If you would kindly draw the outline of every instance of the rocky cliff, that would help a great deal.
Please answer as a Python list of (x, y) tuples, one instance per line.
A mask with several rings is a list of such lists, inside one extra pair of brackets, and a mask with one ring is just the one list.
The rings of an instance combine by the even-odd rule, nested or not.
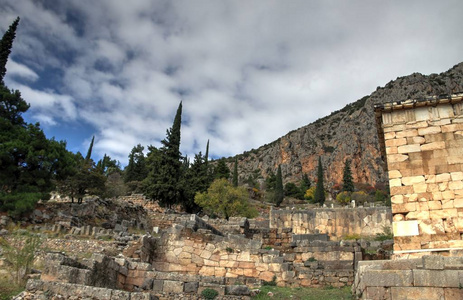
[[(380, 152), (373, 108), (374, 104), (410, 99), (415, 99), (429, 96), (454, 93), (463, 91), (463, 63), (459, 63), (449, 70), (439, 74), (432, 74), (427, 76), (417, 73), (402, 77), (388, 83), (383, 87), (378, 87), (373, 93), (358, 100), (333, 113), (310, 124), (293, 131), (273, 142), (256, 149), (238, 155), (239, 178), (242, 183), (250, 174), (255, 174), (261, 178), (266, 178), (271, 171), (276, 172), (277, 166), (281, 164), (284, 182), (299, 182), (303, 173), (307, 173), (313, 181), (316, 177), (316, 169), (320, 155), (324, 168), (325, 181), (327, 189), (342, 182), (343, 169), (345, 160), (350, 158), (354, 182), (366, 183), (374, 186), (379, 183), (385, 183), (387, 178)], [(232, 171), (234, 158), (229, 158), (229, 166)]]

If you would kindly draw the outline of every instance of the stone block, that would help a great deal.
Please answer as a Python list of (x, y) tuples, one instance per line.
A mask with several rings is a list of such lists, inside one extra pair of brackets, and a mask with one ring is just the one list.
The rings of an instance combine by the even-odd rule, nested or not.
[(413, 187), (414, 193), (420, 194), (418, 193), (425, 193), (427, 190), (427, 184), (425, 183), (420, 183), (418, 184), (413, 184)]
[(408, 176), (406, 177), (402, 177), (402, 184), (406, 186), (422, 183), (426, 182), (425, 181), (425, 177), (423, 176)]
[(418, 130), (416, 129), (409, 129), (401, 131), (395, 133), (396, 138), (413, 137), (418, 136)]
[(199, 285), (199, 283), (197, 282), (186, 282), (184, 285), (184, 292), (187, 293), (197, 293)]
[(448, 187), (450, 188), (448, 189), (454, 190), (458, 190), (463, 189), (463, 181), (461, 180), (458, 180), (454, 181), (450, 181)]
[[(410, 144), (412, 145), (407, 145), (399, 146), (398, 149), (397, 148), (399, 154), (411, 153), (423, 151), (422, 147), (426, 145), (414, 144)], [(445, 144), (444, 145), (445, 147)]]
[(397, 179), (390, 179), (389, 182), (389, 186), (392, 187), (399, 187), (403, 184), (402, 183), (400, 178), (395, 178)]
[(451, 174), (450, 172), (451, 178), (452, 181), (456, 181), (463, 180), (463, 172), (452, 172)]
[(426, 300), (437, 299), (444, 299), (444, 288), (419, 287), (391, 287), (391, 299), (396, 299), (419, 300), (423, 300), (428, 299)]
[(152, 290), (158, 292), (162, 292), (163, 290), (164, 280), (160, 280), (154, 279), (153, 281)]
[(163, 286), (163, 292), (166, 293), (173, 293), (178, 294), (183, 292), (184, 288), (184, 283), (179, 281), (175, 281), (165, 280)]
[[(461, 273), (463, 276), (463, 272), (458, 270), (438, 270), (428, 269), (424, 270), (420, 269), (415, 269), (417, 270), (413, 270), (414, 280), (414, 285), (422, 287), (460, 287), (460, 275)], [(443, 267), (443, 263), (441, 264), (437, 264), (436, 267)]]
[(446, 125), (442, 126), (442, 132), (444, 133), (449, 132), (453, 132), (463, 130), (463, 124), (448, 124), (450, 125)]
[(386, 153), (387, 155), (392, 154), (397, 154), (398, 152), (398, 151), (397, 147), (386, 147)]
[(401, 204), (404, 203), (404, 196), (402, 195), (396, 195), (391, 197), (391, 203), (397, 204)]
[(363, 278), (364, 283), (366, 286), (387, 287), (398, 287), (396, 286), (404, 287), (408, 287), (413, 285), (413, 274), (411, 270), (376, 270), (370, 269), (365, 271)]
[(418, 135), (422, 136), (432, 134), (436, 134), (442, 132), (441, 127), (437, 126), (430, 126), (432, 127), (420, 128), (418, 130)]
[(402, 177), (402, 175), (400, 171), (396, 170), (390, 170), (388, 173), (389, 179), (400, 178)]
[(250, 288), (245, 285), (231, 285), (225, 287), (225, 293), (226, 295), (241, 296), (249, 296), (250, 294)]
[(402, 186), (398, 187), (392, 187), (390, 188), (391, 196), (396, 195), (403, 195), (410, 194), (414, 193), (413, 188), (412, 186)]
[(455, 195), (453, 191), (445, 190), (447, 191), (443, 191), (442, 194), (443, 199), (446, 200), (454, 199), (455, 197)]
[(463, 289), (459, 288), (444, 288), (444, 294), (445, 292), (444, 299), (449, 300), (459, 300), (463, 299)]
[(447, 182), (451, 180), (451, 176), (450, 173), (445, 173), (441, 174), (437, 174), (435, 177), (435, 182), (438, 183), (443, 182)]
[(424, 137), (423, 137), (418, 136), (409, 138), (410, 140), (410, 142), (408, 143), (415, 144), (424, 144), (426, 141)]
[(454, 201), (454, 207), (457, 208), (463, 208), (463, 198), (456, 198)]
[(385, 133), (384, 134), (384, 139), (387, 140), (395, 138), (396, 135), (395, 132), (387, 132)]
[(407, 160), (409, 159), (408, 155), (400, 154), (391, 154), (387, 156), (388, 167), (390, 163), (402, 162)]

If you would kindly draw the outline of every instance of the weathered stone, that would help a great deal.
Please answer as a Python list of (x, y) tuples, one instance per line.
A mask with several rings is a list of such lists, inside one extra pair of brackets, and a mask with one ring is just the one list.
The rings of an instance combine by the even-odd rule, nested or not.
[(399, 287), (406, 286), (413, 286), (413, 274), (411, 270), (368, 270), (364, 272), (363, 279), (365, 286), (372, 286), (383, 287), (385, 286), (390, 287), (401, 286)]

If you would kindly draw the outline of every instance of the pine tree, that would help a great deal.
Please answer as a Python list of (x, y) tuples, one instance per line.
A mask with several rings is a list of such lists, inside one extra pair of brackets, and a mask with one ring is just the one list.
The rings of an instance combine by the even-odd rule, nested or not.
[(345, 164), (343, 175), (343, 184), (342, 191), (353, 192), (354, 190), (354, 186), (353, 181), (350, 164), (351, 164), (351, 161), (348, 159), (346, 159)]
[(321, 160), (321, 157), (319, 157), (317, 173), (317, 181), (315, 193), (314, 198), (314, 202), (316, 203), (320, 203), (320, 205), (323, 205), (325, 201), (325, 195), (323, 177), (323, 168)]
[(15, 36), (17, 26), (21, 18), (17, 17), (15, 21), (11, 24), (9, 28), (5, 33), (0, 41), (0, 84), (3, 84), (3, 79), (6, 73), (6, 66), (11, 50)]
[(283, 201), (284, 197), (284, 190), (282, 178), (281, 165), (279, 165), (278, 168), (276, 176), (275, 192), (274, 197), (274, 201), (277, 207), (279, 207)]
[(166, 137), (165, 139), (161, 141), (162, 147), (153, 153), (159, 157), (153, 156), (152, 165), (149, 166), (149, 176), (144, 180), (145, 190), (145, 194), (153, 200), (158, 200), (161, 205), (169, 208), (181, 201), (181, 182), (182, 160), (180, 149), (181, 121), (182, 107), (182, 101), (180, 103), (176, 113), (172, 127), (167, 130)]
[(218, 162), (216, 167), (214, 171), (214, 179), (218, 179), (223, 178), (228, 180), (230, 176), (230, 170), (226, 164), (225, 158), (221, 158)]
[(91, 159), (92, 151), (94, 143), (94, 140), (95, 136), (93, 136), (89, 147), (87, 153), (86, 157), (85, 158), (86, 161), (89, 161)]
[(236, 187), (238, 186), (238, 160), (236, 156), (235, 158), (234, 168), (233, 177), (233, 186)]
[[(144, 148), (141, 144), (139, 144), (132, 148), (131, 152), (128, 157), (129, 157), (129, 161), (127, 166), (124, 171), (124, 183), (134, 182), (132, 185), (136, 185), (140, 182), (144, 180), (148, 174), (147, 169), (145, 156), (143, 152)], [(132, 190), (136, 190), (137, 188), (136, 186), (132, 186), (129, 188)]]

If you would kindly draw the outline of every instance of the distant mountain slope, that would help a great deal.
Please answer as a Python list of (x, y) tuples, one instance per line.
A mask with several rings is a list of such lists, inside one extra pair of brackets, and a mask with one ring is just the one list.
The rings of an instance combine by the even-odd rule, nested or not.
[[(445, 72), (427, 76), (417, 73), (402, 77), (388, 83), (383, 87), (379, 87), (372, 94), (347, 105), (342, 109), (299, 129), (293, 131), (271, 143), (242, 154), (238, 155), (239, 175), (240, 183), (251, 174), (257, 174), (263, 178), (268, 176), (269, 171), (276, 172), (277, 166), (281, 163), (284, 182), (298, 182), (303, 174), (307, 172), (312, 181), (316, 178), (316, 169), (319, 155), (321, 156), (325, 172), (325, 179), (327, 183), (327, 188), (342, 181), (344, 162), (347, 158), (352, 160), (351, 166), (354, 181), (374, 185), (378, 183), (385, 183), (387, 179), (384, 168), (384, 163), (381, 158), (373, 108), (373, 104), (409, 99), (415, 99), (428, 96), (453, 93), (463, 91), (463, 62)], [(232, 171), (234, 158), (229, 158), (229, 166)]]

